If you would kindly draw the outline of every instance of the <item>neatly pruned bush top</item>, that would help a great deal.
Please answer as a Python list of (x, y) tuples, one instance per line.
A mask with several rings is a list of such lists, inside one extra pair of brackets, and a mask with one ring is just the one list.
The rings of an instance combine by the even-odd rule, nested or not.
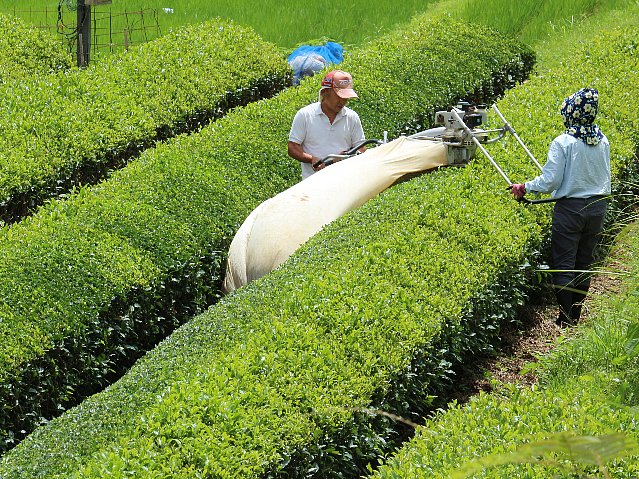
[[(211, 476), (262, 477), (309, 447), (309, 454), (317, 454), (322, 444), (346, 425), (356, 409), (368, 407), (372, 399), (390, 389), (396, 377), (409, 368), (414, 353), (460, 333), (462, 313), (471, 299), (483, 295), (505, 269), (516, 275), (535, 229), (509, 230), (512, 219), (531, 216), (503, 197), (504, 208), (493, 208), (498, 194), (483, 188), (464, 188), (449, 196), (456, 183), (472, 182), (476, 172), (468, 169), (440, 173), (395, 187), (354, 214), (341, 219), (310, 241), (286, 266), (240, 290), (189, 323), (152, 352), (118, 383), (40, 430), (15, 451), (23, 471), (35, 477), (59, 472), (65, 477), (102, 477), (131, 471), (151, 477), (202, 477)], [(48, 449), (59, 440), (58, 452), (48, 455), (37, 443)], [(490, 329), (496, 326), (492, 319), (483, 325)], [(9, 451), (5, 464), (11, 463), (13, 454)], [(34, 463), (35, 450), (42, 460)], [(434, 367), (430, 374), (444, 373)]]
[[(637, 411), (637, 354), (636, 343), (639, 312), (639, 242), (635, 239), (639, 229), (639, 224), (635, 223), (627, 227), (613, 254), (613, 264), (623, 264), (624, 273), (614, 291), (603, 292), (603, 296), (589, 302), (588, 321), (569, 333), (570, 339), (563, 341), (537, 364), (536, 373), (541, 376), (539, 386), (531, 388), (518, 385), (506, 385), (493, 394), (481, 394), (464, 405), (453, 405), (448, 411), (437, 413), (419, 428), (415, 437), (372, 476), (376, 479), (407, 478), (448, 478), (465, 470), (470, 477), (510, 478), (523, 476), (533, 478), (562, 477), (570, 471), (574, 474), (594, 474), (592, 459), (598, 455), (615, 478), (634, 478), (639, 471), (636, 443), (639, 439), (635, 425), (639, 419)], [(581, 449), (576, 445), (580, 437), (591, 440), (588, 448)], [(539, 443), (533, 455), (524, 454), (525, 448), (533, 448)], [(625, 441), (609, 435), (625, 434)], [(612, 456), (620, 458), (613, 464), (608, 464)], [(574, 453), (567, 455), (565, 447), (571, 447)], [(553, 466), (549, 460), (557, 459)]]
[(293, 73), (275, 45), (262, 41), (253, 30), (220, 20), (214, 20), (177, 31), (81, 70), (75, 69), (58, 74), (23, 78), (0, 87), (0, 218), (12, 222), (47, 198), (68, 192), (71, 186), (96, 180), (104, 176), (110, 167), (121, 166), (132, 155), (156, 141), (190, 129), (198, 128), (208, 119), (218, 117), (231, 108), (275, 93), (291, 83)]
[[(635, 425), (639, 417), (634, 409), (612, 405), (606, 398), (606, 391), (599, 388), (597, 382), (608, 380), (597, 375), (585, 385), (573, 383), (557, 390), (539, 390), (505, 387), (497, 397), (482, 394), (474, 398), (466, 406), (454, 406), (445, 414), (438, 414), (421, 429), (413, 441), (374, 475), (376, 479), (406, 478), (425, 479), (448, 479), (476, 461), (482, 460), (486, 466), (499, 464), (496, 456), (515, 452), (518, 446), (555, 439), (554, 447), (550, 441), (532, 457), (519, 461), (513, 458), (504, 465), (488, 468), (478, 467), (472, 478), (504, 478), (523, 477), (539, 479), (551, 477), (603, 477), (595, 475), (592, 460), (598, 452), (611, 453), (617, 445), (603, 443), (603, 449), (599, 452), (594, 444), (589, 445), (593, 455), (580, 454), (578, 447), (570, 455), (560, 446), (569, 444), (569, 438), (582, 436), (595, 438), (614, 433), (622, 433), (636, 438)], [(618, 462), (612, 468), (615, 478), (634, 478), (639, 468), (634, 457), (627, 462)], [(559, 434), (563, 434), (567, 443), (559, 444)]]
[[(36, 216), (2, 231), (0, 245), (6, 252), (1, 274), (7, 281), (0, 281), (4, 302), (21, 316), (30, 317), (37, 323), (41, 317), (48, 317), (44, 331), (67, 331), (76, 329), (68, 323), (79, 324), (107, 306), (104, 299), (119, 295), (117, 284), (125, 284), (134, 272), (129, 265), (116, 266), (117, 256), (105, 255), (105, 265), (91, 249), (100, 244), (91, 228), (126, 244), (140, 248), (142, 257), (152, 255), (152, 262), (166, 270), (192, 257), (195, 252), (226, 237), (256, 203), (280, 190), (298, 177), (297, 164), (285, 156), (285, 140), (293, 113), (316, 95), (316, 84), (309, 82), (272, 100), (252, 105), (226, 118), (191, 138), (180, 138), (165, 146), (151, 151), (107, 182), (92, 189), (86, 189), (68, 200), (53, 203)], [(405, 61), (405, 71), (413, 70), (413, 84), (379, 85), (377, 78), (382, 73), (369, 64), (355, 67), (356, 58), (368, 59), (368, 49), (353, 59), (353, 68), (357, 73), (362, 100), (357, 106), (368, 128), (381, 137), (383, 125), (394, 135), (404, 130), (410, 121), (431, 115), (435, 105), (448, 103), (464, 92), (481, 86), (475, 74), (485, 81), (494, 74), (482, 64), (483, 55), (502, 68), (510, 61), (520, 62), (519, 49), (497, 37), (504, 47), (481, 46), (494, 35), (486, 31), (475, 31), (477, 45), (472, 54), (458, 53), (462, 57), (471, 57), (459, 68), (467, 69), (454, 93), (451, 83), (436, 72), (431, 84), (446, 85), (446, 91), (435, 90), (428, 99), (418, 74), (426, 78), (431, 74), (422, 65), (423, 43), (430, 44), (434, 26), (426, 24), (427, 31), (419, 37), (414, 33), (415, 48), (403, 47), (401, 55), (392, 50), (389, 55), (393, 61)], [(373, 108), (394, 88), (397, 108), (387, 110), (386, 116), (397, 110), (399, 118), (382, 124)], [(68, 279), (69, 264), (87, 260), (95, 266), (72, 268), (74, 281), (87, 290), (73, 294), (71, 286), (61, 287)], [(144, 286), (149, 280), (149, 272), (140, 272)], [(10, 363), (20, 360), (21, 354), (7, 356)], [(67, 298), (57, 300), (46, 306), (48, 299), (61, 295)], [(431, 69), (440, 68), (433, 57)], [(94, 304), (92, 290), (100, 297)], [(415, 101), (417, 94), (425, 96), (419, 101)], [(415, 58), (409, 63), (411, 50)], [(434, 55), (434, 44), (428, 55)], [(414, 23), (416, 33), (420, 24)]]
[[(614, 258), (629, 268), (629, 274), (621, 277), (624, 282), (621, 297), (611, 295), (590, 311), (587, 324), (580, 324), (570, 341), (564, 341), (537, 366), (541, 385), (532, 389), (519, 386), (505, 387), (496, 394), (482, 394), (465, 405), (452, 407), (447, 412), (439, 413), (418, 430), (418, 435), (373, 476), (380, 479), (401, 478), (446, 478), (477, 461), (494, 466), (507, 458), (499, 455), (519, 450), (527, 444), (560, 437), (587, 436), (602, 438), (602, 450), (591, 444), (592, 453), (610, 453), (620, 444), (604, 437), (611, 433), (625, 433), (630, 439), (639, 440), (637, 433), (637, 356), (629, 353), (639, 306), (637, 291), (637, 243), (634, 239), (621, 244), (622, 258)], [(638, 64), (636, 22), (638, 11), (636, 5), (626, 10), (620, 28), (608, 28), (608, 24), (616, 25), (618, 20), (601, 23), (603, 30), (583, 30), (581, 37), (560, 61), (519, 87), (510, 91), (499, 105), (532, 148), (541, 158), (553, 136), (564, 129), (557, 111), (564, 97), (584, 86), (597, 87), (600, 93), (600, 112), (597, 121), (611, 141), (614, 171), (618, 174), (626, 167), (637, 170), (635, 151), (639, 150), (638, 115), (631, 100), (639, 91), (634, 72)], [(565, 477), (560, 474), (594, 474), (593, 464), (585, 465), (590, 457), (576, 450), (570, 458), (556, 444), (546, 446), (558, 461), (556, 468), (541, 464), (533, 458), (521, 465), (505, 465), (482, 470), (481, 465), (473, 477), (508, 478), (525, 476), (532, 478)], [(608, 466), (613, 478), (636, 478), (639, 469), (636, 450), (620, 451), (631, 453), (631, 457)], [(526, 175), (511, 161), (508, 166), (517, 169), (513, 180), (520, 181), (534, 174), (534, 169), (526, 168)], [(600, 54), (584, 63), (581, 53), (584, 45)], [(637, 188), (635, 176), (626, 189)], [(623, 184), (615, 188), (623, 193)], [(538, 212), (547, 216), (546, 208)], [(636, 226), (629, 231), (636, 233)]]
[[(150, 285), (152, 292), (143, 307), (153, 311), (156, 288), (167, 280), (166, 275), (182, 263), (197, 262), (202, 250), (211, 254), (228, 245), (232, 232), (255, 205), (299, 179), (299, 165), (285, 155), (286, 136), (295, 111), (317, 97), (319, 78), (312, 78), (272, 99), (254, 103), (231, 114), (190, 138), (178, 138), (165, 146), (149, 152), (108, 181), (69, 200), (50, 205), (32, 219), (12, 228), (12, 236), (3, 238), (8, 251), (17, 237), (24, 237), (23, 252), (11, 254), (22, 262), (33, 255), (32, 268), (36, 268), (42, 255), (26, 253), (43, 247), (60, 257), (40, 280), (20, 287), (45, 305), (49, 287), (55, 292), (73, 257), (70, 247), (51, 238), (28, 247), (31, 229), (52, 231), (60, 225), (83, 232), (89, 226), (138, 249), (140, 258), (150, 259), (149, 271), (133, 270), (128, 261), (123, 263), (128, 275), (112, 286), (111, 275), (119, 277), (120, 265), (112, 265), (92, 255), (92, 242), (75, 243), (74, 248), (83, 248), (91, 267), (73, 271), (85, 275), (86, 292), (78, 303), (75, 293), (58, 302), (60, 320), (43, 321), (26, 307), (13, 308), (12, 312), (27, 313), (42, 331), (43, 341), (82, 336), (95, 312), (109, 307), (104, 298), (121, 294), (120, 284), (129, 280), (132, 289)], [(353, 106), (359, 110), (369, 138), (388, 130), (392, 136), (426, 123), (434, 110), (457, 101), (462, 96), (482, 90), (490, 98), (529, 72), (532, 56), (529, 50), (488, 30), (459, 24), (454, 28), (461, 33), (453, 46), (439, 42), (440, 33), (450, 28), (450, 22), (429, 22), (418, 18), (406, 28), (354, 53), (343, 66), (353, 73), (361, 100)], [(153, 403), (166, 382), (179, 381), (181, 365), (200, 354), (232, 358), (255, 354), (246, 345), (256, 343), (277, 352), (302, 376), (331, 375), (334, 368), (344, 368), (343, 381), (353, 381), (367, 392), (358, 398), (359, 402), (382, 384), (375, 382), (396, 370), (383, 368), (369, 378), (350, 377), (370, 354), (365, 351), (352, 365), (341, 356), (334, 365), (319, 366), (327, 360), (322, 356), (341, 341), (337, 334), (334, 342), (316, 342), (325, 332), (324, 326), (314, 332), (311, 325), (317, 316), (309, 315), (317, 298), (303, 289), (290, 296), (292, 302), (279, 306), (277, 294), (266, 294), (258, 288), (243, 300), (241, 294), (225, 303), (212, 327), (205, 317), (171, 341), (172, 347), (160, 350), (147, 363), (155, 372), (138, 371), (156, 384), (147, 383), (137, 376), (135, 388), (114, 386), (111, 392), (128, 390), (126, 399), (95, 398), (109, 407), (123, 408), (112, 415), (125, 421), (115, 428), (127, 437), (133, 433), (126, 424), (140, 413), (143, 404)], [(257, 384), (246, 389), (253, 378), (241, 372), (247, 367), (260, 376), (265, 375), (257, 355), (257, 369), (238, 362), (236, 392), (228, 400), (240, 409), (229, 413), (239, 419), (245, 405), (274, 400), (279, 411), (290, 410), (293, 416), (272, 417), (265, 414), (246, 418), (247, 424), (264, 422), (265, 434), (256, 439), (265, 453), (246, 463), (246, 468), (257, 471), (276, 465), (283, 445), (307, 441), (309, 432), (305, 410), (315, 407), (316, 391), (306, 401), (303, 384), (290, 383), (301, 401), (277, 400), (273, 386)], [(271, 334), (288, 329), (296, 333), (284, 343), (317, 344), (295, 364), (297, 353), (272, 344)], [(459, 299), (446, 294), (422, 311), (459, 312)], [(66, 450), (75, 449), (72, 457), (84, 462), (99, 445), (91, 439), (82, 446), (60, 445)], [(448, 249), (442, 241), (438, 263), (426, 267), (436, 271), (456, 267), (458, 261), (442, 255)], [(220, 469), (234, 468), (231, 449), (211, 443), (220, 454)], [(29, 347), (4, 362), (10, 366), (5, 376), (36, 347)], [(316, 386), (335, 399), (360, 393), (339, 393), (329, 384), (320, 383)], [(285, 284), (304, 286), (305, 265)], [(485, 278), (462, 289), (458, 294), (470, 294), (485, 285)], [(423, 331), (424, 339), (438, 333), (442, 325), (435, 321)], [(286, 431), (283, 444), (267, 431), (280, 426)], [(211, 397), (220, 396), (223, 417), (228, 391), (219, 383), (220, 390)], [(111, 432), (101, 433), (88, 426), (96, 440), (110, 441)], [(50, 457), (39, 462), (52, 470), (62, 464)], [(390, 72), (401, 63), (404, 77), (400, 83)], [(300, 310), (311, 323), (289, 322)], [(29, 304), (13, 294), (8, 305)], [(320, 278), (315, 286), (320, 294), (329, 283)], [(390, 359), (405, 362), (408, 356), (397, 351)], [(371, 340), (377, 336), (377, 325), (371, 316)], [(221, 329), (233, 332), (232, 336), (215, 336)], [(413, 325), (409, 300), (406, 321)], [(75, 310), (70, 322), (63, 309)], [(274, 283), (272, 292), (280, 291), (283, 283)], [(381, 252), (372, 248), (370, 262)], [(6, 288), (1, 294), (6, 295), (19, 288)], [(270, 306), (263, 300), (270, 297), (277, 302)], [(282, 314), (281, 325), (271, 322)], [(265, 327), (265, 336), (253, 334)], [(390, 65), (382, 61), (386, 50)], [(417, 222), (423, 211), (414, 211)], [(190, 381), (183, 393), (190, 395)], [(516, 248), (512, 252), (518, 259), (520, 253)], [(234, 431), (220, 431), (222, 437)], [(109, 212), (117, 203), (116, 214)], [(73, 470), (79, 465), (69, 461)], [(394, 97), (392, 108), (387, 103)]]
[(28, 77), (35, 77), (72, 69), (72, 58), (61, 40), (48, 32), (29, 26), (17, 18), (0, 13), (0, 84), (4, 84), (13, 80)]

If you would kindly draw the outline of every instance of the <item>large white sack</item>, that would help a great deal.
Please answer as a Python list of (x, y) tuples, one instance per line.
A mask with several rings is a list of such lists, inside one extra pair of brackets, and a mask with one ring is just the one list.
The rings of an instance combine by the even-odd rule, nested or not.
[(390, 186), (404, 175), (447, 165), (446, 146), (436, 142), (401, 137), (395, 140), (341, 161), (323, 169), (259, 205), (247, 218), (239, 229), (231, 243), (228, 256), (226, 275), (223, 287), (226, 292), (230, 292), (266, 274), (276, 268), (325, 225), (363, 204)]

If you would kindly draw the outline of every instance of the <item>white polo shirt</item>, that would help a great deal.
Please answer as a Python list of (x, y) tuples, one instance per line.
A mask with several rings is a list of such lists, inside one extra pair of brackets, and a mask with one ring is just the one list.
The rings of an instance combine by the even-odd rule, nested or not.
[[(337, 154), (351, 148), (365, 140), (364, 134), (360, 118), (356, 112), (347, 107), (342, 108), (338, 113), (332, 125), (322, 110), (318, 101), (300, 109), (296, 114), (293, 120), (289, 136), (289, 141), (300, 144), (304, 151), (321, 159), (331, 154)], [(302, 180), (315, 173), (310, 163), (301, 163), (302, 169)]]

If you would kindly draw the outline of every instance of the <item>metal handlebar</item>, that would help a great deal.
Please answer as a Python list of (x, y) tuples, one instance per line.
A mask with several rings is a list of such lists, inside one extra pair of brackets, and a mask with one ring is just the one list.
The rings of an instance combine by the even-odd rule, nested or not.
[(517, 199), (517, 201), (527, 204), (537, 204), (546, 203), (557, 202), (557, 201), (562, 198), (549, 198), (533, 200), (528, 199), (524, 197)]
[(313, 167), (317, 167), (319, 164), (323, 164), (327, 166), (350, 157), (356, 154), (359, 149), (367, 145), (372, 144), (380, 145), (384, 143), (384, 141), (377, 139), (367, 139), (354, 146), (350, 149), (340, 154), (332, 154), (325, 157), (312, 164)]
[(481, 143), (476, 137), (470, 128), (464, 123), (462, 119), (457, 112), (453, 110), (452, 113), (455, 118), (461, 125), (476, 145), (489, 160), (491, 163), (500, 174), (508, 183), (510, 185), (512, 183), (508, 177), (494, 160)]
[(369, 144), (373, 144), (380, 145), (384, 143), (382, 140), (376, 139), (369, 139), (361, 142), (360, 144), (356, 145), (352, 148), (344, 153), (346, 155), (351, 155), (356, 154), (357, 151), (364, 146), (368, 145)]
[[(546, 198), (533, 200), (523, 197), (520, 198), (516, 198), (516, 201), (526, 204), (538, 204), (556, 202), (562, 198)], [(509, 185), (511, 186), (506, 187), (507, 190), (511, 190), (513, 185)]]
[(542, 167), (540, 164), (526, 146), (515, 131), (514, 129), (508, 122), (499, 110), (495, 104), (493, 104), (492, 107), (495, 112), (500, 118), (504, 124), (504, 128), (508, 130), (522, 147), (538, 168), (542, 171)]

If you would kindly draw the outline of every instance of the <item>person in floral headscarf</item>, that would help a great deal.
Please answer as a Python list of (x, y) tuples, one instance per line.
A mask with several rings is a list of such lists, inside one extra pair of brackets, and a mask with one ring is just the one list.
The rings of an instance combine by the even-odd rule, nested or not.
[(566, 130), (551, 142), (546, 162), (539, 176), (522, 184), (511, 184), (511, 191), (518, 200), (528, 192), (549, 193), (557, 200), (553, 211), (551, 239), (551, 254), (553, 273), (553, 283), (559, 307), (559, 313), (556, 323), (561, 327), (577, 324), (580, 316), (582, 304), (590, 285), (590, 269), (594, 259), (594, 251), (602, 231), (609, 197), (611, 193), (610, 158), (610, 146), (607, 138), (594, 122), (598, 111), (598, 90), (590, 88), (584, 88), (565, 98), (560, 111)]

